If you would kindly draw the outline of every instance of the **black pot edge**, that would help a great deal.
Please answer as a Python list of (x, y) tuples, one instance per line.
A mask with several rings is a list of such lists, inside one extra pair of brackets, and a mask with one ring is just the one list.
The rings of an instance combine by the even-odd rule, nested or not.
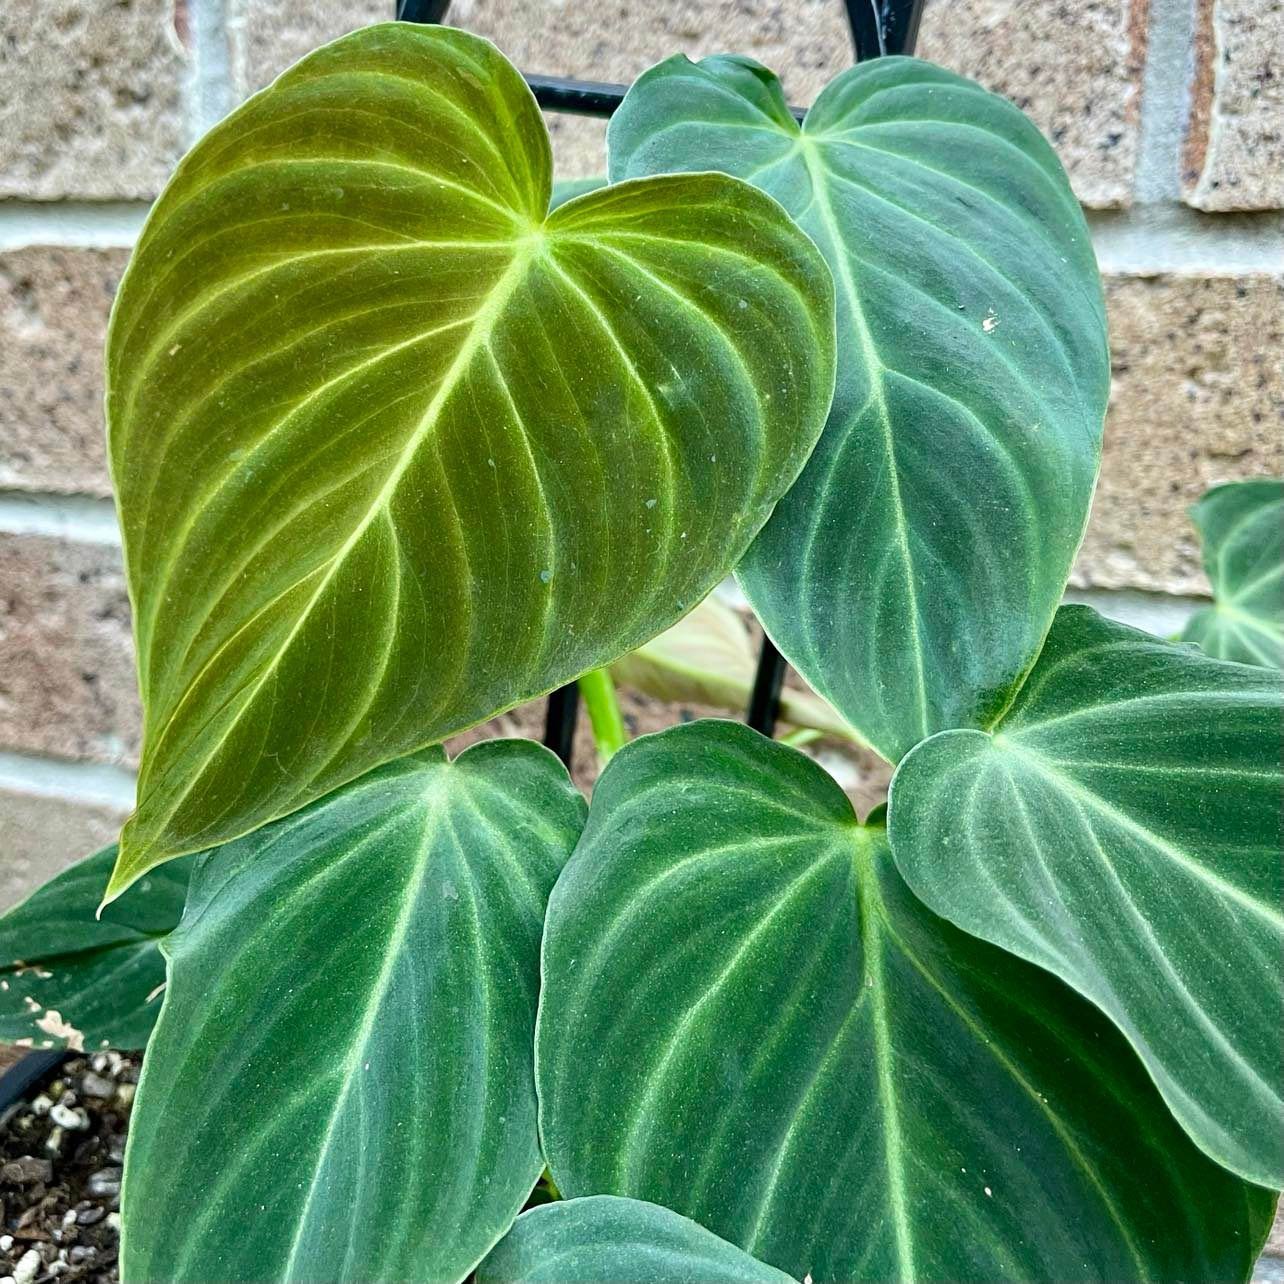
[(23, 1098), (29, 1088), (48, 1076), (58, 1067), (75, 1055), (65, 1048), (58, 1048), (30, 1052), (0, 1076), (0, 1110), (6, 1109)]

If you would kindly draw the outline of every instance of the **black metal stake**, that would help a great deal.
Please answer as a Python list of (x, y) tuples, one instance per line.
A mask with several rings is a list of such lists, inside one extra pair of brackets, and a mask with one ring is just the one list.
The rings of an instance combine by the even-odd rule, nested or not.
[(544, 744), (555, 753), (569, 770), (571, 765), (573, 746), (579, 707), (579, 690), (577, 684), (571, 683), (552, 692), (547, 699)]

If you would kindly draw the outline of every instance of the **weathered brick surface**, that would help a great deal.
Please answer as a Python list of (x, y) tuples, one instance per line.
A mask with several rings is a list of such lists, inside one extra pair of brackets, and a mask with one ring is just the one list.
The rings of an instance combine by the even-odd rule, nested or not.
[(242, 98), (264, 87), (289, 66), (315, 48), (361, 26), (389, 20), (395, 15), (395, 0), (346, 0), (342, 3), (281, 4), (278, 0), (228, 0), (227, 20), (231, 74), (235, 93)]
[(918, 53), (975, 79), (1006, 96), (1027, 112), (1054, 143), (1081, 200), (1094, 208), (1129, 204), (1139, 141), (1141, 78), (1144, 65), (1148, 0), (930, 0), (923, 17)]
[(1284, 0), (1197, 0), (1196, 73), (1186, 145), (1184, 183), (1187, 202), (1208, 211), (1284, 209)]
[(0, 253), (0, 489), (24, 489), (109, 495), (103, 416), (103, 343), (113, 295), (128, 256), (128, 251), (35, 247)]
[[(739, 52), (758, 59), (781, 75), (788, 96), (796, 103), (809, 103), (830, 78), (852, 62), (851, 45), (839, 0), (657, 0), (640, 5), (630, 0), (599, 0), (593, 3), (567, 4), (557, 0), (534, 0), (518, 5), (506, 0), (454, 0), (447, 20), (490, 38), (523, 70), (627, 83), (658, 60), (681, 51), (694, 58), (717, 52)], [(550, 114), (556, 170), (560, 178), (601, 174), (605, 167), (605, 122)]]
[(119, 548), (33, 535), (0, 537), (0, 749), (67, 759), (131, 763), (137, 760), (139, 717), (131, 645), (129, 608)]
[(87, 802), (12, 789), (0, 790), (0, 912), (12, 906), (69, 865), (115, 840), (126, 811), (100, 802)]
[[(919, 45), (923, 53), (1015, 99), (1055, 140), (1083, 199), (1094, 206), (1127, 204), (1136, 154), (1140, 68), (1144, 54), (1143, 0), (933, 0), (924, 16)], [(652, 62), (681, 50), (693, 58), (726, 50), (749, 54), (779, 72), (791, 101), (807, 105), (828, 81), (851, 63), (853, 51), (839, 0), (716, 0), (661, 0), (646, 6), (615, 0), (589, 5), (568, 5), (552, 0), (516, 5), (503, 0), (456, 0), (448, 20), (490, 37), (524, 69), (628, 83)], [(558, 174), (569, 177), (602, 172), (604, 124), (570, 117), (550, 117)]]
[(174, 27), (175, 0), (4, 0), (0, 7), (0, 197), (109, 199), (153, 197), (159, 190), (180, 153), (182, 140), (181, 85), (187, 59)]
[(1284, 276), (1165, 276), (1112, 278), (1107, 285), (1112, 337), (1113, 386), (1101, 476), (1089, 529), (1074, 577), (1076, 586), (1131, 587), (1180, 593), (1208, 592), (1187, 510), (1209, 485), (1235, 479), (1284, 473), (1284, 377), (1279, 358), (1284, 342)]

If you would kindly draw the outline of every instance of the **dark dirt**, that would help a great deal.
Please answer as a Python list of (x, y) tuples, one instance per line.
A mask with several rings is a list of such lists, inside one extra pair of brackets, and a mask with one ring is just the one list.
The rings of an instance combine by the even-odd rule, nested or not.
[(72, 1057), (42, 1084), (32, 1085), (23, 1099), (0, 1112), (0, 1284), (117, 1284), (120, 1179), (126, 1129), (140, 1064), (138, 1055), (107, 1053)]

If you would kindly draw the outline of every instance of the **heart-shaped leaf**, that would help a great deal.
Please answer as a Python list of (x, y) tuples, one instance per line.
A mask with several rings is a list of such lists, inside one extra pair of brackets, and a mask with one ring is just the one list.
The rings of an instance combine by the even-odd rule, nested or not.
[(1192, 516), (1202, 538), (1205, 568), (1213, 588), (1215, 604), (1196, 613), (1187, 624), (1182, 640), (1195, 643), (1215, 658), (1279, 668), (1284, 667), (1284, 480), (1259, 479), (1214, 487), (1192, 508)]
[(529, 89), (490, 43), (455, 29), (394, 24), (363, 29), (314, 53), (213, 130), (180, 165), (143, 231), (117, 299), (107, 354), (110, 443), (131, 583), (146, 717), (138, 809), (125, 827), (113, 894), (158, 860), (232, 839), (383, 763), (610, 662), (672, 624), (729, 571), (801, 468), (822, 426), (832, 390), (832, 282), (817, 249), (772, 200), (724, 175), (680, 176), (620, 185), (570, 201), (549, 216), (549, 138)]
[(117, 854), (114, 844), (70, 866), (0, 918), (0, 1041), (39, 1047), (142, 1049), (146, 1044), (160, 1007), (159, 992), (165, 980), (165, 966), (157, 944), (179, 924), (193, 859), (172, 862), (144, 877), (125, 896), (96, 916)]
[(610, 1284), (790, 1284), (790, 1277), (760, 1262), (690, 1220), (664, 1208), (641, 1201), (604, 1195), (546, 1204), (523, 1214), (477, 1271), (478, 1284), (582, 1284), (586, 1281)]
[[(680, 621), (653, 640), (617, 661), (610, 670), (615, 679), (661, 701), (705, 704), (740, 714), (746, 706), (755, 680), (756, 658), (746, 623), (738, 613), (711, 595)], [(850, 741), (859, 741), (853, 730), (828, 703), (811, 692), (786, 689), (781, 692), (780, 719), (785, 724)]]
[(944, 732), (915, 749), (898, 770), (891, 787), (891, 836), (897, 863), (909, 884), (931, 907), (965, 929), (1053, 971), (1102, 1008), (1130, 1039), (1177, 1118), (1209, 1156), (1248, 1179), (1278, 1188), (1284, 1184), (1284, 992), (1281, 729), (1284, 710), (1279, 672), (1213, 660), (1103, 618), (1084, 606), (1060, 611), (1043, 652), (1014, 706), (992, 736), (974, 731)]
[(806, 757), (735, 724), (703, 721), (647, 737), (620, 751), (598, 781), (585, 833), (549, 900), (536, 1057), (542, 1133), (553, 1178), (567, 1196), (607, 1191), (672, 1207), (782, 1271), (819, 1281), (1243, 1279), (1269, 1226), (1273, 1197), (1216, 1167), (1183, 1135), (1126, 1042), (1102, 1015), (1050, 975), (939, 920), (913, 897), (893, 867), (882, 823), (860, 826), (838, 785)]
[(949, 72), (912, 59), (881, 58), (843, 73), (822, 92), (799, 129), (773, 75), (750, 60), (715, 56), (694, 65), (679, 55), (651, 69), (635, 83), (608, 129), (609, 168), (614, 181), (662, 171), (720, 170), (743, 177), (777, 198), (814, 238), (833, 269), (837, 292), (840, 376), (828, 425), (804, 473), (741, 564), (737, 575), (770, 636), (811, 685), (892, 762), (937, 729), (989, 725), (1009, 703), (1051, 621), (1080, 541), (1096, 476), (1109, 373), (1102, 295), (1086, 225), (1053, 150), (1016, 107)]
[(532, 1057), (540, 937), (547, 893), (582, 828), (584, 804), (553, 754), (527, 741), (488, 741), (448, 763), (437, 749), (383, 767), (296, 815), (203, 857), (194, 870), (184, 921), (163, 947), (171, 963), (163, 1008), (146, 1060), (131, 1125), (124, 1186), (122, 1264), (126, 1278), (151, 1281), (366, 1280), (461, 1280), (508, 1229), (544, 1166), (536, 1136)]

